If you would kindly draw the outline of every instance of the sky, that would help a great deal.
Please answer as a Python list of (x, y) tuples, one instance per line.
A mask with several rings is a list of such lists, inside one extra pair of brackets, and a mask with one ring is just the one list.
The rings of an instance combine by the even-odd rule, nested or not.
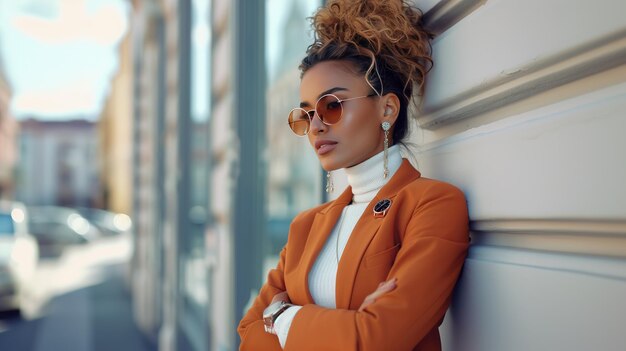
[(0, 54), (4, 72), (12, 90), (11, 110), (17, 119), (32, 117), (49, 120), (57, 120), (78, 118), (97, 119), (108, 94), (109, 88), (118, 66), (117, 46), (128, 28), (129, 9), (126, 0), (0, 0)]
[(308, 17), (313, 14), (314, 10), (321, 6), (322, 0), (266, 0), (266, 16), (271, 13), (271, 20), (266, 21), (265, 25), (266, 35), (266, 56), (268, 71), (268, 81), (271, 82), (275, 79), (279, 69), (278, 65), (282, 63), (281, 58), (285, 55), (287, 50), (296, 50), (299, 56), (303, 56), (307, 46), (312, 42), (312, 33), (308, 32), (310, 28), (310, 23), (308, 19), (302, 19), (303, 28), (307, 30), (307, 36), (302, 38), (302, 46), (297, 47), (284, 47), (285, 34), (283, 32), (287, 21), (289, 21), (293, 6), (299, 6), (303, 15)]
[[(0, 61), (13, 91), (12, 112), (19, 119), (31, 117), (51, 120), (79, 118), (97, 119), (109, 92), (110, 83), (118, 67), (117, 46), (129, 27), (128, 18), (130, 14), (129, 0), (0, 0)], [(284, 52), (280, 40), (284, 39), (280, 32), (288, 18), (294, 0), (267, 0), (266, 6), (272, 13), (273, 20), (267, 22), (268, 40), (267, 45), (268, 73), (270, 80), (276, 74), (278, 59)], [(311, 14), (320, 4), (321, 0), (297, 0), (306, 14)], [(200, 48), (207, 40), (206, 30), (199, 22), (198, 30), (194, 35)], [(415, 0), (423, 10), (430, 9), (438, 0)], [(198, 51), (196, 61), (202, 63), (208, 53)], [(206, 0), (193, 0), (194, 6), (204, 9)], [(207, 110), (206, 104), (198, 103), (194, 110)], [(208, 88), (199, 85), (195, 90), (202, 93)]]

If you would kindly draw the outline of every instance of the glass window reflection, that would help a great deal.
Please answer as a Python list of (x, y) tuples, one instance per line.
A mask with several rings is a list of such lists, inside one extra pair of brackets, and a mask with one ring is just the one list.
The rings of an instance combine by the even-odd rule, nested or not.
[(306, 139), (294, 137), (287, 124), (287, 114), (299, 101), (299, 93), (300, 73), (297, 67), (306, 50), (307, 44), (313, 41), (308, 18), (322, 2), (318, 0), (267, 0), (266, 5), (266, 58), (268, 87), (267, 92), (267, 161), (268, 165), (267, 186), (267, 215), (266, 248), (264, 263), (266, 270), (275, 265), (280, 251), (286, 242), (290, 222), (296, 214), (321, 202), (321, 172), (318, 160)]

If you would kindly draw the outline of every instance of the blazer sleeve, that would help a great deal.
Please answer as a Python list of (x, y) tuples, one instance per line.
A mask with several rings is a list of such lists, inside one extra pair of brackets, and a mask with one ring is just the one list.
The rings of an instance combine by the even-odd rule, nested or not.
[(279, 261), (278, 266), (269, 272), (267, 281), (261, 289), (252, 306), (245, 315), (240, 322), (237, 329), (241, 340), (240, 351), (281, 351), (283, 350), (276, 335), (265, 332), (262, 316), (263, 311), (270, 303), (275, 294), (286, 291), (284, 280), (284, 269), (287, 244), (282, 250), (279, 257)]
[(412, 350), (430, 332), (440, 324), (447, 309), (454, 286), (459, 275), (469, 246), (467, 205), (464, 196), (457, 188), (445, 183), (436, 183), (423, 191), (401, 238), (401, 247), (388, 276), (397, 278), (397, 287), (360, 312), (352, 310), (328, 309), (311, 304), (303, 306), (293, 320), (284, 351), (335, 350)]

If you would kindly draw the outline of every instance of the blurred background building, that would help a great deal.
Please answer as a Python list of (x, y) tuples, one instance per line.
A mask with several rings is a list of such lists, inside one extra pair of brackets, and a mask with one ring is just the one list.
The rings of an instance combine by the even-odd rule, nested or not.
[(11, 95), (11, 90), (3, 72), (2, 60), (0, 58), (0, 150), (2, 150), (0, 153), (0, 199), (13, 199), (15, 191), (16, 166), (19, 156), (18, 139), (19, 125), (11, 113), (9, 106)]
[[(40, 0), (6, 1), (0, 1), (0, 15), (20, 3), (29, 15), (13, 23), (22, 32), (0, 35), (7, 83), (0, 85), (0, 196), (24, 201), (86, 204), (133, 215), (132, 257), (127, 271), (133, 318), (144, 337), (159, 350), (237, 350), (236, 326), (285, 242), (290, 222), (297, 213), (338, 195), (324, 193), (324, 174), (306, 140), (292, 136), (284, 117), (299, 102), (299, 61), (312, 40), (307, 19), (323, 0), (199, 0), (59, 1), (58, 5)], [(621, 135), (626, 126), (626, 40), (625, 3), (617, 0), (583, 1), (481, 1), (413, 0), (425, 12), (424, 23), (433, 33), (434, 65), (411, 138), (412, 161), (423, 175), (451, 182), (466, 192), (471, 219), (472, 246), (449, 313), (441, 329), (444, 350), (619, 350), (626, 342), (622, 330), (626, 308), (620, 301), (626, 292), (626, 167), (626, 140)], [(88, 62), (101, 68), (61, 74), (69, 84), (47, 87), (46, 94), (28, 95), (28, 76), (6, 50), (14, 43), (28, 43), (39, 29), (54, 32), (43, 19), (60, 17), (79, 26), (88, 22), (117, 24), (113, 32), (85, 31), (108, 48), (80, 47)], [(44, 119), (40, 109), (49, 101), (90, 101), (71, 106), (48, 105)], [(91, 117), (86, 121), (52, 121), (76, 115), (77, 111)], [(334, 172), (336, 189), (346, 182), (341, 172)], [(47, 77), (48, 71), (36, 70), (33, 77)], [(102, 77), (90, 76), (93, 71), (104, 72)], [(34, 60), (42, 55), (21, 54)], [(36, 161), (35, 154), (50, 154)], [(73, 128), (81, 131), (65, 136)]]
[(57, 205), (71, 207), (102, 207), (100, 179), (100, 169), (98, 161), (98, 148), (96, 123), (86, 120), (46, 121), (34, 119), (28, 119), (20, 122), (20, 159), (16, 190), (16, 198), (25, 203), (32, 205)]
[(134, 211), (137, 224), (137, 258), (136, 315), (142, 328), (165, 349), (234, 349), (239, 341), (234, 330), (245, 308), (261, 283), (265, 266), (274, 264), (276, 255), (284, 243), (291, 218), (299, 211), (321, 202), (321, 173), (313, 153), (284, 127), (284, 117), (298, 97), (298, 61), (307, 44), (301, 39), (309, 37), (306, 15), (320, 4), (315, 1), (276, 1), (265, 3), (217, 1), (197, 1), (173, 3), (142, 1), (136, 3), (133, 32), (133, 55), (135, 104), (134, 115), (135, 174)]
[(119, 45), (119, 59), (118, 70), (111, 83), (110, 92), (104, 106), (98, 122), (98, 156), (102, 186), (102, 205), (115, 212), (124, 213), (132, 213), (132, 184), (133, 150), (132, 137), (134, 127), (133, 123), (132, 58), (131, 35), (126, 33)]

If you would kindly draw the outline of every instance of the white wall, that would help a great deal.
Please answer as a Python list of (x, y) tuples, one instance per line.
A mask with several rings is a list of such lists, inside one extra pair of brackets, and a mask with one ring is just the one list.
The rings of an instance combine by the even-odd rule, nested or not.
[(443, 32), (433, 42), (435, 66), (429, 78), (428, 87), (419, 122), (422, 127), (413, 137), (419, 144), (418, 167), (425, 176), (446, 180), (462, 188), (466, 194), (472, 222), (472, 246), (450, 310), (442, 328), (444, 349), (468, 351), (561, 350), (623, 350), (626, 344), (626, 303), (626, 174), (626, 47), (626, 2), (617, 0), (584, 1), (580, 0), (491, 0), (487, 1), (444, 1), (433, 7), (434, 1), (415, 1), (439, 12), (427, 14)]

